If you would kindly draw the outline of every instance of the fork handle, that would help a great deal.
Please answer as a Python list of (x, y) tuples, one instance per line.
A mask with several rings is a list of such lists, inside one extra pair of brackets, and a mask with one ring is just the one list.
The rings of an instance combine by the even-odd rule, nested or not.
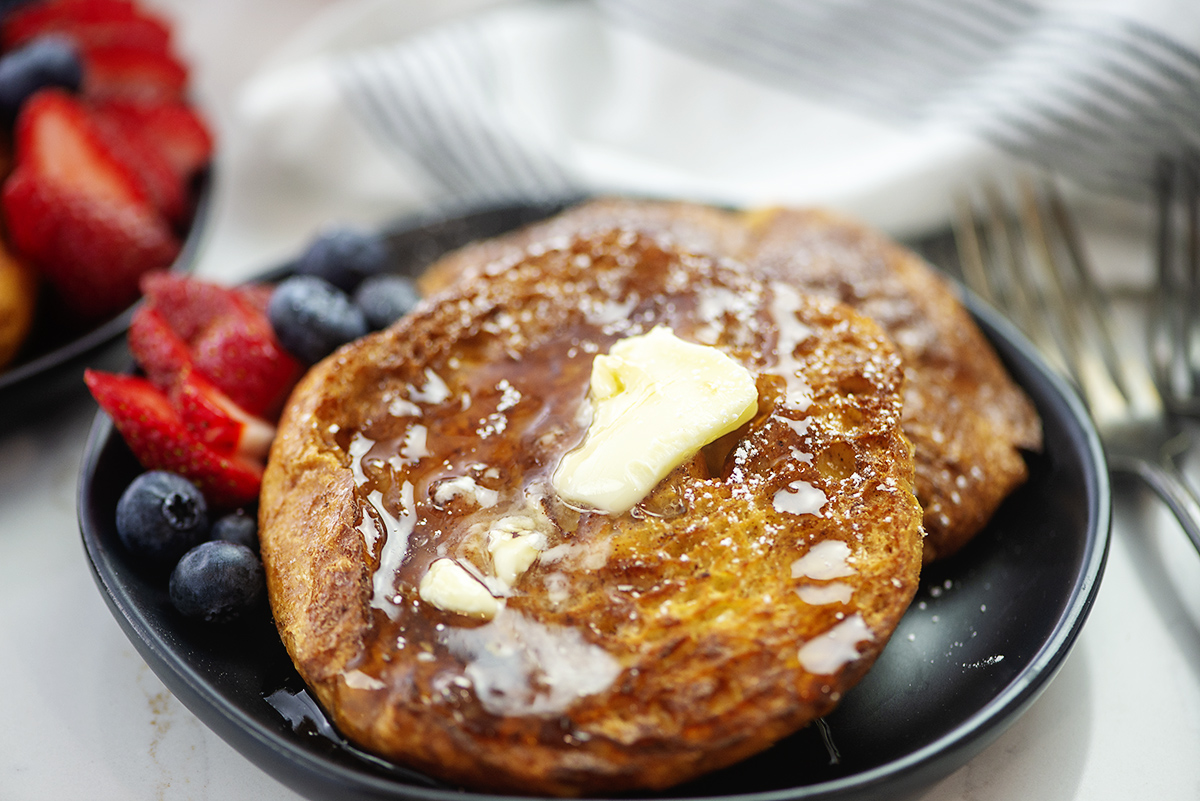
[(1145, 481), (1169, 507), (1196, 549), (1200, 553), (1200, 499), (1177, 465), (1168, 458), (1159, 463), (1145, 458), (1112, 458), (1110, 465), (1113, 471), (1135, 475)]

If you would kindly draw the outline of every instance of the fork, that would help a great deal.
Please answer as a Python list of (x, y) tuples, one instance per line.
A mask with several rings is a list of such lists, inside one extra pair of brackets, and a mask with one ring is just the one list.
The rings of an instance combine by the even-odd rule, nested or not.
[(1154, 323), (1149, 345), (1151, 355), (1129, 352), (1129, 337), (1118, 337), (1112, 300), (1098, 284), (1072, 218), (1052, 179), (1019, 178), (1015, 210), (994, 184), (983, 187), (981, 203), (962, 196), (956, 200), (954, 233), (964, 283), (1017, 324), (1054, 367), (1075, 385), (1088, 408), (1105, 449), (1111, 472), (1140, 478), (1160, 496), (1174, 514), (1195, 548), (1200, 552), (1200, 497), (1181, 471), (1179, 459), (1190, 443), (1179, 416), (1200, 410), (1200, 340), (1196, 336), (1200, 239), (1196, 223), (1198, 184), (1194, 162), (1181, 167), (1165, 160), (1158, 169), (1158, 286), (1149, 316)]

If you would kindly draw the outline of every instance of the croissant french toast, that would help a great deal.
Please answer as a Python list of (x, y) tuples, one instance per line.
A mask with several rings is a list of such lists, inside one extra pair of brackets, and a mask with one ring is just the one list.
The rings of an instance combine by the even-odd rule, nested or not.
[(781, 280), (802, 291), (838, 299), (879, 322), (903, 354), (908, 379), (905, 390), (904, 431), (915, 447), (917, 493), (924, 509), (925, 562), (954, 554), (983, 528), (1001, 502), (1029, 475), (1022, 452), (1041, 450), (1041, 424), (1030, 400), (1008, 375), (998, 357), (947, 284), (916, 255), (860, 223), (824, 210), (778, 208), (739, 213), (693, 203), (645, 201), (613, 198), (587, 202), (549, 220), (502, 237), (471, 245), (435, 263), (423, 278), (423, 286), (430, 291), (472, 274), (500, 268), (535, 243), (552, 241), (576, 232), (618, 225), (679, 244), (696, 252), (737, 259), (767, 279)]
[[(912, 450), (900, 430), (903, 367), (895, 347), (876, 323), (838, 302), (805, 296), (784, 284), (629, 229), (609, 227), (537, 244), (499, 270), (428, 299), (392, 328), (345, 346), (312, 369), (297, 387), (278, 427), (260, 498), (260, 543), (275, 621), (296, 667), (343, 734), (361, 746), (458, 786), (487, 791), (571, 796), (665, 787), (743, 759), (830, 711), (876, 659), (916, 592), (921, 562), (921, 510), (914, 496)], [(748, 404), (726, 432), (674, 463), (626, 508), (564, 490), (579, 475), (571, 456), (599, 446), (604, 393), (646, 379), (660, 401), (657, 369), (669, 371), (676, 352), (717, 364), (749, 392)], [(684, 394), (656, 412), (668, 430), (712, 411)], [(604, 374), (599, 365), (621, 364), (636, 344), (664, 357), (641, 372)], [(634, 431), (629, 457), (663, 438), (656, 423)], [(620, 426), (652, 419), (636, 404), (615, 418)], [(708, 368), (680, 372), (705, 382)]]

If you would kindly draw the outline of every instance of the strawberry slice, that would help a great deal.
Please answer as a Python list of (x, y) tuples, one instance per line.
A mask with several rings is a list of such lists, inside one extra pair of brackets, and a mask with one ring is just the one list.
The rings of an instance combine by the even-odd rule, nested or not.
[(5, 50), (14, 49), (40, 36), (49, 35), (61, 36), (81, 48), (92, 47), (125, 47), (163, 53), (171, 53), (171, 30), (165, 22), (149, 16), (79, 19), (66, 16), (52, 16), (43, 14), (29, 19), (17, 19), (14, 24), (5, 24), (0, 35)]
[(142, 279), (140, 286), (148, 304), (154, 308), (180, 338), (189, 343), (194, 339), (217, 318), (237, 313), (233, 290), (217, 284), (167, 272), (147, 273)]
[(167, 470), (184, 476), (196, 484), (213, 507), (224, 509), (246, 505), (256, 500), (261, 483), (261, 469), (241, 458), (220, 454), (193, 436), (165, 394), (146, 379), (134, 376), (112, 374), (89, 369), (83, 374), (86, 384), (101, 408), (108, 414), (134, 455), (144, 468)]
[(192, 363), (230, 396), (232, 400), (250, 414), (273, 418), (278, 412), (291, 389), (303, 371), (301, 364), (280, 345), (268, 320), (238, 298), (242, 313), (219, 318), (192, 343)]
[(260, 304), (263, 290), (250, 288), (233, 289), (171, 273), (148, 274), (141, 284), (148, 303), (189, 348), (191, 364), (249, 415), (273, 419), (303, 370), (303, 366), (280, 345)]
[(185, 65), (169, 53), (124, 46), (83, 46), (80, 51), (85, 73), (82, 91), (87, 97), (106, 98), (114, 97), (145, 102), (182, 101), (188, 81), (188, 71)]
[(172, 405), (177, 409), (185, 425), (196, 438), (219, 453), (238, 457), (260, 463), (264, 461), (275, 434), (275, 428), (265, 420), (247, 414), (199, 372), (186, 367), (178, 377), (169, 394)]
[(213, 138), (204, 121), (193, 109), (184, 103), (175, 101), (139, 102), (118, 98), (109, 98), (102, 102), (103, 112), (113, 118), (121, 118), (124, 124), (142, 132), (145, 139), (151, 141), (185, 183), (210, 161), (213, 149)]
[(13, 9), (6, 14), (0, 27), (0, 40), (7, 49), (43, 33), (56, 32), (72, 25), (94, 24), (133, 20), (145, 15), (127, 0), (51, 0), (51, 2), (32, 3)]
[(134, 312), (127, 335), (128, 345), (133, 357), (152, 383), (165, 391), (175, 384), (178, 376), (191, 364), (190, 352), (186, 343), (175, 332), (154, 306), (142, 304)]
[(101, 102), (89, 107), (111, 153), (138, 176), (155, 206), (175, 225), (182, 226), (190, 212), (190, 197), (187, 184), (150, 132), (141, 126), (136, 119), (111, 108), (111, 104)]
[(165, 219), (156, 211), (140, 178), (110, 150), (88, 109), (76, 98), (60, 90), (48, 89), (37, 93), (27, 101), (16, 124), (16, 167), (5, 183), (0, 198), (13, 245), (35, 263), (50, 280), (68, 310), (88, 321), (108, 316), (131, 303), (138, 296), (138, 280), (143, 273), (168, 266), (179, 253), (180, 244)]

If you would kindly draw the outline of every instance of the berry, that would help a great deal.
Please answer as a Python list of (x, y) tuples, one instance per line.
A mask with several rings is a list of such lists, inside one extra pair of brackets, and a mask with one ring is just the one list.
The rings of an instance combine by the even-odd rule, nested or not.
[(154, 142), (180, 178), (186, 181), (209, 162), (213, 148), (213, 138), (202, 118), (185, 103), (174, 101), (133, 101), (117, 98), (109, 98), (100, 103), (107, 114), (124, 118), (127, 123), (143, 131), (147, 139)]
[(119, 538), (130, 551), (157, 565), (171, 564), (193, 547), (204, 540), (208, 530), (207, 504), (203, 495), (195, 485), (177, 474), (161, 471), (150, 471), (140, 475), (131, 482), (119, 500), (116, 511), (116, 526)]
[(91, 98), (115, 98), (143, 102), (179, 102), (184, 99), (188, 78), (187, 68), (170, 53), (125, 46), (89, 46), (82, 47), (81, 57), (84, 65), (84, 81), (82, 91)]
[(184, 554), (171, 574), (168, 587), (170, 599), (177, 610), (187, 617), (214, 623), (228, 623), (241, 617), (256, 607), (265, 595), (265, 574), (261, 563), (256, 555), (244, 545), (222, 540), (214, 540), (199, 544)]
[(257, 461), (264, 461), (275, 434), (275, 428), (266, 421), (248, 414), (194, 368), (187, 367), (178, 374), (169, 392), (170, 403), (177, 409), (184, 424), (196, 439), (219, 453)]
[(245, 546), (256, 552), (258, 551), (257, 520), (240, 508), (232, 513), (222, 516), (214, 522), (210, 534), (210, 539), (230, 541)]
[(88, 106), (60, 89), (44, 89), (27, 101), (16, 123), (16, 167), (4, 184), (2, 200), (8, 231), (17, 250), (38, 266), (54, 286), (66, 309), (83, 320), (100, 320), (129, 305), (139, 295), (138, 282), (143, 273), (170, 265), (181, 247), (166, 220), (154, 206), (140, 178), (111, 151)]
[(419, 300), (420, 296), (414, 282), (410, 278), (392, 274), (381, 274), (368, 277), (360, 284), (354, 296), (354, 301), (363, 311), (368, 324), (372, 330), (382, 329), (409, 313)]
[(128, 346), (135, 360), (152, 383), (164, 390), (172, 386), (180, 372), (191, 365), (191, 358), (188, 346), (174, 331), (156, 307), (146, 303), (138, 306), (132, 316), (127, 336)]
[(315, 276), (323, 279), (344, 291), (350, 292), (367, 276), (383, 272), (389, 267), (390, 259), (386, 244), (378, 235), (346, 227), (341, 227), (328, 230), (316, 238), (302, 255), (294, 267), (298, 274)]
[[(144, 14), (134, 16), (111, 14), (106, 17), (94, 15), (90, 18), (60, 13), (56, 16), (43, 14), (12, 20), (17, 24), (5, 24), (3, 28), (3, 40), (6, 48), (12, 48), (48, 34), (60, 36), (80, 46), (124, 46), (159, 52), (169, 52), (171, 45), (171, 33), (168, 25), (162, 21)], [(59, 7), (68, 5), (59, 3)]]
[(363, 311), (355, 306), (344, 292), (323, 279), (310, 275), (298, 275), (285, 280), (276, 289), (268, 306), (268, 315), (279, 341), (296, 357), (309, 364), (315, 363), (343, 344), (365, 335), (369, 331)]
[(165, 394), (146, 379), (135, 376), (113, 374), (89, 369), (84, 372), (85, 382), (99, 405), (109, 416), (137, 460), (147, 470), (165, 470), (185, 476), (202, 490), (210, 508), (235, 508), (256, 501), (261, 483), (262, 471), (260, 466), (234, 455), (223, 455), (197, 439), (189, 430)]
[(73, 91), (79, 90), (83, 77), (83, 70), (79, 56), (74, 46), (64, 38), (53, 36), (35, 40), (0, 57), (0, 113), (9, 121), (14, 120), (23, 103), (38, 90), (49, 87), (59, 87)]
[[(156, 312), (187, 350), (187, 362), (207, 378), (249, 416), (270, 418), (278, 411), (302, 371), (302, 366), (278, 341), (262, 307), (262, 291), (253, 287), (230, 289), (211, 283), (170, 273), (147, 275), (141, 285), (148, 307)], [(130, 347), (138, 361), (156, 383), (164, 387), (173, 382), (177, 368), (165, 383), (159, 376), (159, 368), (169, 370), (178, 349), (155, 343), (142, 344), (144, 330), (152, 323), (138, 320), (138, 312), (131, 327)]]

